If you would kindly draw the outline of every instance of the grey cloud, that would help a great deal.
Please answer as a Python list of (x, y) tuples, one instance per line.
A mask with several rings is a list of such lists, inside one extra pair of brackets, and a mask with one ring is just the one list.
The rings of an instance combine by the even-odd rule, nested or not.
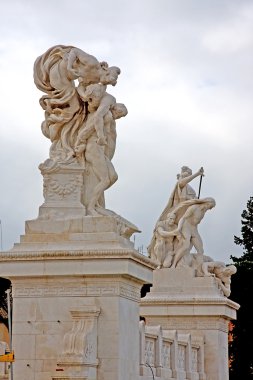
[[(223, 28), (229, 30), (235, 20), (238, 25), (251, 15), (252, 1), (219, 0), (97, 1), (57, 1), (21, 0), (1, 4), (2, 19), (0, 25), (1, 35), (5, 37), (0, 44), (0, 68), (1, 82), (6, 90), (1, 93), (0, 159), (1, 163), (0, 213), (4, 231), (4, 246), (8, 249), (24, 230), (24, 220), (37, 217), (38, 206), (42, 203), (42, 180), (37, 165), (46, 158), (49, 143), (41, 134), (40, 129), (43, 113), (38, 104), (40, 94), (32, 82), (32, 65), (37, 56), (54, 44), (72, 44), (110, 63), (121, 67), (122, 73), (115, 88), (110, 88), (110, 92), (127, 105), (129, 113), (125, 120), (118, 123), (118, 145), (114, 161), (120, 179), (107, 193), (107, 206), (137, 224), (143, 232), (136, 239), (136, 245), (148, 245), (154, 225), (172, 190), (179, 168), (186, 164), (197, 170), (202, 164), (206, 170), (206, 176), (203, 182), (203, 195), (215, 197), (217, 204), (216, 208), (210, 211), (200, 227), (206, 250), (214, 258), (228, 260), (231, 253), (240, 252), (233, 244), (233, 234), (240, 234), (240, 215), (252, 191), (252, 118), (253, 79), (251, 74), (253, 56), (249, 26), (243, 38), (249, 38), (247, 44), (242, 44), (232, 49), (214, 48)], [(12, 99), (12, 91), (15, 87), (15, 94)]]

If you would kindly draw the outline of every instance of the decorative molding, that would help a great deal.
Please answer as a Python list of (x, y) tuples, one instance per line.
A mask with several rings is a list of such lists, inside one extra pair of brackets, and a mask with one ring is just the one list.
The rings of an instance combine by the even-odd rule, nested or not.
[(66, 297), (87, 296), (87, 286), (44, 286), (40, 284), (35, 286), (35, 284), (32, 286), (25, 286), (20, 285), (16, 288), (15, 286), (13, 289), (13, 297), (15, 298), (48, 297)]
[(162, 366), (165, 368), (169, 368), (170, 370), (171, 366), (170, 358), (171, 356), (171, 343), (164, 341), (163, 340), (162, 351)]
[[(74, 310), (70, 310), (73, 322), (72, 324), (72, 328), (68, 331), (64, 335), (61, 347), (61, 353), (57, 361), (57, 366), (62, 368), (65, 372), (66, 379), (70, 380), (82, 375), (81, 379), (97, 379), (96, 368), (98, 365), (98, 349), (97, 345), (98, 335), (98, 319), (100, 312), (100, 307), (93, 305), (83, 306)], [(53, 379), (57, 379), (56, 375)]]
[(140, 290), (133, 286), (129, 285), (121, 285), (119, 291), (119, 295), (124, 298), (130, 299), (139, 302), (140, 300)]
[(140, 293), (139, 288), (126, 284), (119, 282), (114, 283), (93, 284), (83, 285), (77, 286), (73, 284), (57, 285), (52, 284), (48, 284), (44, 286), (40, 283), (35, 285), (34, 281), (31, 285), (18, 283), (17, 286), (13, 286), (13, 297), (16, 298), (59, 297), (112, 297), (117, 296), (139, 302), (140, 298)]
[(177, 357), (178, 361), (177, 364), (178, 370), (181, 370), (185, 371), (186, 352), (186, 346), (179, 344), (178, 345), (178, 353)]
[(180, 304), (197, 305), (201, 304), (205, 305), (209, 304), (213, 305), (214, 304), (220, 304), (225, 305), (233, 307), (231, 308), (239, 309), (240, 305), (231, 300), (224, 296), (214, 296), (214, 298), (211, 294), (209, 297), (196, 296), (192, 295), (186, 296), (150, 296), (149, 295), (146, 297), (141, 299), (141, 306), (147, 306), (151, 304), (158, 305), (165, 305), (163, 304), (169, 305)]
[(192, 372), (198, 372), (198, 348), (196, 348), (192, 347), (191, 352), (191, 368)]
[(228, 320), (224, 318), (208, 316), (209, 317), (193, 317), (189, 316), (171, 317), (153, 317), (145, 316), (146, 320), (149, 325), (155, 325), (160, 324), (164, 330), (205, 330), (203, 331), (210, 330), (217, 330), (222, 331), (226, 333), (228, 332)]
[(98, 364), (97, 353), (97, 323), (98, 317), (100, 313), (100, 308), (92, 306), (85, 306), (87, 307), (79, 308), (76, 310), (71, 310), (73, 321), (72, 329), (64, 334), (62, 353), (60, 356), (58, 363), (65, 363), (69, 362), (73, 363), (75, 362), (81, 364), (91, 364), (96, 366)]
[(78, 174), (64, 173), (59, 174), (52, 173), (44, 175), (43, 194), (46, 201), (53, 201), (72, 200), (80, 201), (81, 191), (81, 187), (83, 183), (83, 178), (82, 174), (76, 175)]
[[(142, 379), (146, 379), (150, 374), (147, 369), (147, 364), (151, 367), (156, 378), (167, 379), (181, 379), (185, 378), (190, 379), (200, 379), (204, 380), (206, 377), (204, 371), (204, 331), (203, 333), (198, 332), (198, 336), (192, 336), (189, 332), (180, 334), (175, 330), (170, 331), (158, 325), (149, 326), (147, 320), (145, 324), (142, 320), (139, 325), (140, 327), (140, 375)], [(167, 340), (170, 335), (170, 341)]]
[(145, 363), (148, 363), (150, 366), (154, 366), (155, 362), (155, 338), (146, 338), (145, 341), (144, 355)]
[(144, 264), (152, 269), (157, 265), (149, 258), (141, 254), (134, 250), (121, 249), (119, 250), (79, 250), (72, 251), (70, 250), (44, 251), (40, 252), (32, 251), (13, 251), (1, 252), (0, 261), (22, 261), (51, 260), (60, 259), (64, 260), (85, 259), (131, 259), (139, 263)]

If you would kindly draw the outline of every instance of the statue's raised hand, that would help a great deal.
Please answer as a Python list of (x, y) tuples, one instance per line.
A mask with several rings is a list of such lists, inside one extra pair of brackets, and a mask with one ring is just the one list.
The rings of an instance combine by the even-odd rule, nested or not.
[(204, 176), (204, 171), (203, 167), (201, 167), (198, 172), (199, 175)]

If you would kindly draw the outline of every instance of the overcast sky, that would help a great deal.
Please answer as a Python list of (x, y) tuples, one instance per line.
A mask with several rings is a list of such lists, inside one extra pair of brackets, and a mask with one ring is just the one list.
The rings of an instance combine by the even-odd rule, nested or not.
[[(129, 114), (117, 123), (118, 136), (116, 153), (113, 162), (120, 179), (106, 194), (107, 208), (114, 210), (137, 225), (142, 231), (135, 239), (136, 247), (142, 246), (145, 252), (155, 224), (162, 211), (175, 184), (181, 166), (188, 165), (196, 172), (202, 165), (205, 170), (201, 196), (213, 196), (217, 203), (216, 207), (207, 213), (199, 228), (204, 244), (206, 254), (216, 259), (228, 262), (231, 254), (238, 256), (242, 253), (241, 248), (234, 245), (232, 236), (241, 234), (241, 213), (253, 191), (253, 130), (252, 126), (253, 120), (253, 2), (249, 0), (109, 0), (105, 1), (95, 0), (36, 0), (8, 1), (0, 0), (0, 151), (1, 173), (0, 200), (0, 218), (2, 222), (3, 248), (9, 250), (24, 232), (24, 221), (37, 218), (39, 206), (43, 203), (42, 178), (37, 166), (48, 157), (49, 141), (42, 135), (40, 127), (44, 115), (38, 101), (42, 94), (33, 84), (33, 63), (37, 57), (56, 44), (73, 45), (109, 64), (119, 66), (122, 72), (116, 87), (108, 87), (108, 91), (127, 106)], [(191, 183), (197, 192), (199, 183), (197, 179)]]

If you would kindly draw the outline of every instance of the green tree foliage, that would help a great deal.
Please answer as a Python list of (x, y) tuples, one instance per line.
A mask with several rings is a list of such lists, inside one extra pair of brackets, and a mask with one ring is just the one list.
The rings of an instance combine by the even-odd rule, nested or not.
[(243, 247), (243, 255), (239, 258), (232, 256), (230, 256), (237, 268), (237, 273), (232, 277), (231, 292), (230, 298), (241, 305), (237, 315), (237, 320), (233, 322), (234, 326), (232, 333), (233, 340), (230, 343), (230, 357), (231, 361), (230, 376), (230, 380), (253, 380), (253, 312), (251, 311), (252, 307), (253, 283), (253, 197), (251, 197), (247, 203), (247, 209), (242, 212), (242, 220), (241, 237), (234, 237), (234, 243)]

